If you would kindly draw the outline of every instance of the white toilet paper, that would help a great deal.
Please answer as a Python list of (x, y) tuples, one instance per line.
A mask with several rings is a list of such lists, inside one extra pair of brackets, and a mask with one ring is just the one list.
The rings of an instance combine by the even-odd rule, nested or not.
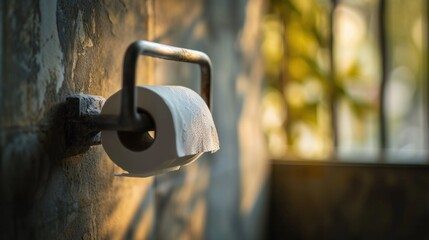
[[(182, 166), (190, 163), (202, 155), (203, 152), (216, 152), (219, 148), (219, 143), (216, 129), (210, 111), (202, 98), (192, 90), (181, 86), (137, 86), (137, 107), (150, 115), (154, 121), (156, 130), (154, 139), (148, 136), (138, 135), (141, 140), (135, 140), (126, 135), (119, 135), (117, 131), (102, 131), (101, 135), (103, 147), (110, 158), (119, 166), (129, 173), (120, 175), (143, 177), (154, 175), (169, 171), (176, 170)], [(116, 115), (120, 114), (121, 90), (108, 98), (100, 114)], [(141, 143), (138, 148), (132, 147), (136, 141)]]

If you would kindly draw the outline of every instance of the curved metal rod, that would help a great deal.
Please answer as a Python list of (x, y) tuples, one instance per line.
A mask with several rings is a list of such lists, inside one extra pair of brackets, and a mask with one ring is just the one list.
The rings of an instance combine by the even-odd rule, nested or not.
[(329, 79), (329, 96), (328, 102), (329, 100), (330, 116), (330, 125), (332, 133), (332, 138), (333, 150), (332, 155), (336, 155), (338, 152), (339, 143), (338, 136), (338, 120), (337, 101), (338, 97), (336, 91), (337, 80), (336, 77), (335, 52), (335, 41), (334, 34), (335, 16), (335, 12), (338, 6), (338, 0), (331, 0), (331, 8), (329, 11), (329, 37), (328, 41), (329, 49), (330, 74)]
[(211, 62), (209, 58), (205, 53), (198, 51), (175, 47), (151, 42), (145, 41), (136, 41), (130, 45), (126, 51), (123, 64), (123, 83), (121, 101), (121, 111), (119, 119), (120, 129), (124, 131), (142, 131), (148, 128), (143, 126), (148, 122), (144, 115), (137, 113), (136, 102), (136, 92), (135, 88), (136, 84), (136, 68), (139, 55), (144, 55), (169, 60), (199, 64), (201, 72), (201, 92), (200, 94), (210, 109), (211, 107)]
[(384, 161), (385, 150), (389, 147), (388, 119), (386, 115), (387, 113), (386, 107), (387, 108), (386, 96), (387, 92), (389, 64), (387, 39), (387, 19), (386, 21), (387, 5), (388, 3), (384, 0), (379, 0), (378, 13), (379, 37), (380, 60), (381, 64), (381, 78), (379, 92), (379, 123), (380, 157), (380, 161)]

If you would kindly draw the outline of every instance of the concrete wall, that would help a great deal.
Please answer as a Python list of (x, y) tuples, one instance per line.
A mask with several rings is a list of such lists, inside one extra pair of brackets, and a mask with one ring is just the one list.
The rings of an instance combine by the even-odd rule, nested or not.
[[(1, 207), (0, 238), (71, 239), (123, 239), (202, 239), (259, 239), (263, 233), (267, 167), (258, 120), (262, 67), (258, 51), (258, 31), (263, 5), (261, 0), (238, 1), (214, 0), (158, 1), (154, 0), (136, 1), (73, 1), (60, 0), (56, 1), (1, 1), (0, 64)], [(123, 53), (130, 43), (138, 38), (205, 51), (213, 60), (214, 119), (219, 131), (221, 150), (213, 156), (208, 155), (180, 171), (156, 177), (142, 179), (112, 177), (113, 173), (122, 172), (108, 158), (100, 145), (78, 155), (68, 154), (65, 143), (64, 126), (64, 101), (67, 94), (80, 92), (108, 97), (120, 89)], [(196, 88), (198, 81), (198, 67), (141, 58), (138, 84), (178, 84)]]

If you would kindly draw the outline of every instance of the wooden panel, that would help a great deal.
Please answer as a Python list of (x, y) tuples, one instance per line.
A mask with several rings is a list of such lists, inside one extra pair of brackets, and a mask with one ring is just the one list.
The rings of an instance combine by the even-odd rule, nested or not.
[(420, 166), (371, 165), (341, 164), (319, 164), (274, 164), (272, 168), (270, 202), (270, 239), (402, 239), (406, 238), (419, 239), (426, 239), (429, 235), (426, 225), (429, 219), (429, 195), (427, 191), (429, 184), (429, 168)]

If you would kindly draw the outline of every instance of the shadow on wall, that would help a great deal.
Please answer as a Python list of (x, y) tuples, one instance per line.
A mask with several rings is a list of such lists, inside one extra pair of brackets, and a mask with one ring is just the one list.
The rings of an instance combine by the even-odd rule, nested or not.
[[(262, 74), (253, 74), (260, 68), (255, 66), (258, 61), (256, 50), (259, 39), (253, 36), (250, 28), (258, 26), (252, 22), (251, 13), (255, 22), (261, 19), (262, 1), (235, 2), (206, 0), (203, 4), (199, 1), (187, 1), (173, 8), (173, 1), (163, 1), (156, 4), (156, 12), (169, 12), (169, 15), (159, 15), (156, 20), (155, 39), (160, 42), (204, 51), (210, 56), (213, 66), (213, 115), (220, 136), (221, 149), (213, 155), (205, 155), (195, 163), (178, 172), (157, 177), (155, 181), (157, 208), (157, 236), (163, 239), (180, 237), (214, 239), (257, 239), (261, 237), (263, 230), (266, 174), (267, 164), (262, 148), (263, 143), (256, 147), (249, 147), (249, 143), (259, 144), (258, 139), (258, 122), (259, 116), (255, 105), (250, 106), (249, 99), (259, 104), (257, 94), (260, 90)], [(182, 84), (197, 89), (199, 71), (174, 63), (156, 62), (156, 74), (157, 84)], [(252, 121), (250, 125), (255, 134), (252, 138), (243, 138), (240, 126), (241, 119), (248, 119)], [(246, 52), (245, 43), (249, 45), (254, 44), (253, 51)], [(247, 109), (254, 107), (254, 112)], [(177, 79), (185, 81), (179, 83)], [(243, 86), (248, 87), (244, 91)]]
[(6, 129), (3, 136), (7, 143), (7, 147), (2, 148), (2, 159), (13, 161), (2, 164), (2, 181), (1, 188), (3, 204), (16, 206), (17, 215), (23, 214), (33, 207), (34, 199), (39, 197), (44, 194), (45, 188), (49, 178), (51, 168), (57, 168), (63, 159), (73, 156), (81, 154), (89, 150), (89, 146), (74, 150), (67, 147), (65, 138), (66, 134), (65, 123), (66, 107), (65, 103), (59, 103), (46, 112), (44, 118), (40, 121), (38, 126), (30, 126), (26, 128)]

